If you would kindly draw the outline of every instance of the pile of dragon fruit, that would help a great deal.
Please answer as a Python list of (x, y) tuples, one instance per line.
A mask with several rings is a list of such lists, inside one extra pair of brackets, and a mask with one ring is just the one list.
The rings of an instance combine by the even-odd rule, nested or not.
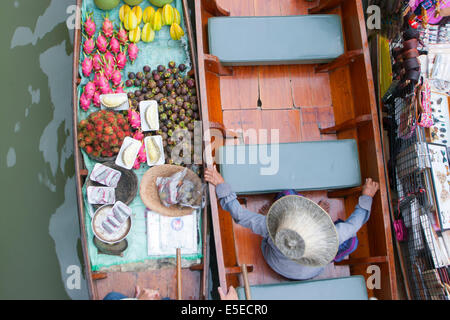
[(128, 38), (128, 33), (121, 24), (117, 32), (112, 21), (106, 16), (103, 21), (101, 30), (96, 36), (97, 27), (90, 12), (86, 17), (83, 27), (84, 31), (83, 36), (85, 39), (83, 46), (82, 74), (91, 80), (84, 87), (80, 100), (80, 107), (86, 112), (92, 104), (99, 108), (101, 104), (100, 95), (104, 94), (119, 93), (124, 93), (124, 85), (122, 81), (122, 72), (129, 60), (132, 64), (137, 59), (139, 50), (136, 44), (130, 42)]

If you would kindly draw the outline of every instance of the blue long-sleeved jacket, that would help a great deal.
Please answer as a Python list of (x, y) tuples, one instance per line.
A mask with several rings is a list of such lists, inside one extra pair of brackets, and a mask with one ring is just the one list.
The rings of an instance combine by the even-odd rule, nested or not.
[[(224, 183), (216, 186), (216, 193), (220, 201), (222, 208), (230, 213), (235, 222), (242, 226), (250, 229), (255, 233), (263, 237), (261, 246), (263, 255), (266, 261), (271, 268), (279, 274), (289, 279), (296, 280), (307, 280), (315, 277), (323, 271), (324, 267), (310, 267), (301, 265), (285, 257), (272, 241), (269, 235), (266, 224), (266, 216), (252, 212), (243, 208), (238, 201), (235, 193), (231, 189), (231, 185)], [(369, 220), (372, 201), (372, 197), (363, 195), (359, 197), (359, 202), (351, 216), (345, 222), (337, 224), (336, 228), (339, 238), (339, 245), (357, 234), (357, 231)]]

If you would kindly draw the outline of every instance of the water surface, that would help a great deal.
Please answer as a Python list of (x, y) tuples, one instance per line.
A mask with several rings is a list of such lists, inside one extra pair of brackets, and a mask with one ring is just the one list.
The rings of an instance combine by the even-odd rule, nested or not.
[(71, 78), (72, 74), (73, 30), (69, 29), (66, 22), (70, 18), (75, 0), (3, 0), (0, 20), (2, 45), (0, 50), (1, 72), (0, 134), (0, 182), (1, 207), (0, 220), (0, 299), (87, 299), (86, 284), (81, 273), (79, 288), (73, 277), (77, 270), (82, 270), (82, 259), (77, 210), (72, 134)]

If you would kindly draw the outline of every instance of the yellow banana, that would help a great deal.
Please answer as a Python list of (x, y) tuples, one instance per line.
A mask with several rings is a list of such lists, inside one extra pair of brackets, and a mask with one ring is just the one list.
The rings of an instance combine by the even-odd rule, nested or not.
[(154, 31), (159, 31), (162, 27), (162, 18), (161, 13), (157, 11), (154, 15), (151, 24), (151, 26)]
[(132, 10), (135, 14), (137, 18), (137, 22), (139, 26), (142, 21), (143, 15), (143, 13), (142, 8), (139, 6), (135, 6)]
[(119, 15), (119, 17), (121, 22), (124, 22), (126, 16), (131, 10), (131, 8), (126, 4), (124, 5), (120, 8)]
[(138, 21), (136, 16), (134, 12), (132, 11), (130, 11), (125, 17), (124, 26), (126, 30), (130, 31), (136, 29), (138, 25)]
[(165, 4), (162, 10), (162, 21), (164, 25), (171, 25), (174, 21), (174, 14), (172, 6), (169, 4)]
[(138, 43), (140, 41), (141, 37), (141, 28), (139, 26), (135, 29), (130, 31), (129, 34), (129, 40), (134, 43)]
[(174, 17), (174, 21), (172, 22), (178, 23), (176, 24), (181, 25), (181, 17), (179, 11), (175, 8), (173, 8)]
[(155, 13), (155, 9), (151, 6), (150, 6), (146, 8), (143, 13), (143, 20), (144, 24), (149, 23), (151, 22), (153, 17)]
[(175, 23), (173, 23), (170, 28), (170, 34), (173, 40), (179, 40), (184, 36), (184, 32), (182, 28), (181, 28), (179, 24)]
[(150, 23), (146, 23), (143, 28), (142, 31), (142, 35), (141, 37), (143, 42), (151, 42), (154, 40), (155, 36), (155, 32), (151, 27)]

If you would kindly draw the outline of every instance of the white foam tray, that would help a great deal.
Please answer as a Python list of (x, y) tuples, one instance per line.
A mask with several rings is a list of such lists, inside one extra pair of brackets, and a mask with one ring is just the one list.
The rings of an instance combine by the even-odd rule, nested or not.
[(159, 147), (161, 152), (161, 156), (159, 160), (156, 162), (152, 163), (149, 159), (148, 152), (147, 155), (147, 164), (150, 166), (162, 165), (165, 164), (165, 157), (163, 145), (162, 137), (159, 135), (155, 136), (149, 136), (144, 139), (144, 141), (146, 152), (147, 152), (147, 146), (148, 140), (153, 138)]
[[(117, 156), (115, 163), (119, 166), (129, 170), (133, 167), (135, 160), (137, 157), (139, 150), (142, 145), (142, 142), (138, 140), (134, 139), (130, 137), (125, 137), (125, 138), (122, 145), (118, 155)], [(131, 166), (127, 166), (123, 163), (122, 156), (123, 153), (126, 148), (132, 144), (138, 144), (139, 146), (135, 154), (133, 163)]]
[[(159, 118), (158, 105), (157, 101), (153, 100), (150, 100), (146, 101), (141, 101), (139, 105), (140, 110), (141, 126), (142, 130), (145, 132), (151, 131), (155, 131), (159, 130)], [(148, 109), (148, 108), (152, 108), (155, 116), (158, 117), (157, 126), (154, 128), (150, 127), (150, 125), (147, 121), (145, 115)]]

